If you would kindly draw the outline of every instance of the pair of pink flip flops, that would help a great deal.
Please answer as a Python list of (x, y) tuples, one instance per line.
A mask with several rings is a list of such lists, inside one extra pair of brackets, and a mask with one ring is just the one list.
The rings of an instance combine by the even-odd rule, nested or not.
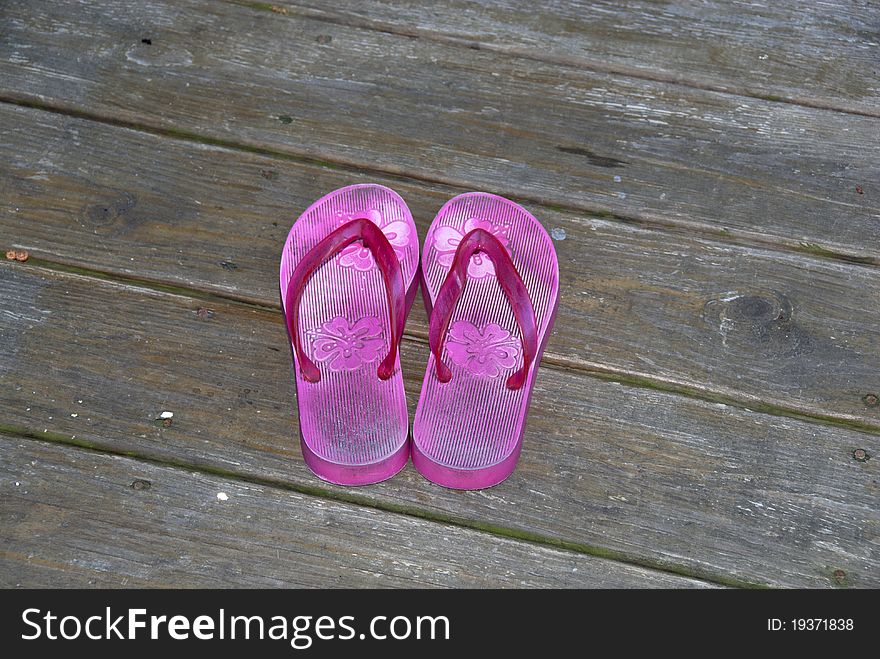
[[(318, 477), (337, 484), (360, 485), (384, 481), (404, 467), (411, 453), (415, 467), (431, 481), (450, 488), (479, 489), (498, 484), (511, 474), (519, 457), (529, 402), (538, 365), (555, 317), (558, 289), (558, 265), (553, 243), (540, 223), (522, 207), (502, 197), (481, 193), (462, 194), (444, 204), (426, 235), (421, 268), (417, 231), (408, 207), (397, 193), (383, 185), (363, 184), (344, 187), (321, 198), (301, 215), (290, 230), (281, 260), (280, 283), (282, 303), (293, 354), (302, 449), (306, 463)], [(431, 351), (409, 441), (409, 421), (398, 347), (420, 278), (430, 319), (429, 343)]]

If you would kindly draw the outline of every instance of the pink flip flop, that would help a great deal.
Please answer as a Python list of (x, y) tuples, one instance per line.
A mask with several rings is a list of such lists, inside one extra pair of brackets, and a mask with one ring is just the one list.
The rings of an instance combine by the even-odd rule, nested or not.
[(337, 484), (358, 485), (380, 482), (396, 474), (409, 460), (408, 414), (397, 346), (416, 291), (419, 260), (418, 236), (409, 210), (399, 194), (381, 185), (361, 184), (341, 188), (319, 199), (297, 219), (290, 231), (282, 255), (280, 271), (281, 298), (293, 356), (302, 451), (306, 463), (318, 477)]
[(556, 315), (558, 295), (558, 263), (553, 243), (541, 224), (521, 206), (499, 196), (482, 193), (469, 193), (455, 197), (444, 205), (429, 228), (423, 251), (422, 278), (424, 300), (430, 316), (429, 338), (431, 351), (413, 426), (413, 464), (426, 478), (441, 485), (458, 489), (481, 489), (500, 483), (513, 472), (520, 454), (526, 417), (537, 368)]

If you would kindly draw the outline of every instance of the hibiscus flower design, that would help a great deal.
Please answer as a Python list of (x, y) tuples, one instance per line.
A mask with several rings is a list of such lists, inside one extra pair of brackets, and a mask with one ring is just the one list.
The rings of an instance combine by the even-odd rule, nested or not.
[[(381, 213), (374, 208), (364, 212), (356, 213), (339, 213), (340, 224), (345, 224), (357, 218), (366, 217), (382, 230), (397, 255), (398, 260), (402, 260), (405, 256), (405, 247), (409, 244), (411, 231), (408, 223), (399, 219), (383, 225), (383, 219)], [(373, 253), (361, 243), (353, 243), (341, 251), (338, 262), (342, 267), (353, 268), (359, 271), (368, 271), (374, 267)]]
[[(452, 265), (457, 248), (464, 236), (471, 231), (478, 228), (483, 229), (493, 234), (501, 243), (510, 255), (509, 241), (506, 234), (507, 226), (497, 226), (488, 221), (477, 218), (470, 218), (464, 224), (463, 231), (451, 226), (441, 226), (434, 232), (433, 241), (433, 247), (439, 254), (437, 260), (443, 266), (448, 267)], [(472, 278), (483, 278), (495, 275), (495, 269), (490, 259), (484, 253), (477, 253), (471, 258), (468, 268), (468, 275)]]
[(328, 364), (329, 368), (335, 371), (346, 370), (355, 370), (363, 364), (377, 360), (385, 345), (382, 322), (376, 317), (363, 317), (352, 324), (344, 317), (338, 316), (325, 322), (317, 329), (308, 332), (312, 342), (314, 358), (320, 362)]
[(520, 350), (518, 341), (512, 337), (511, 333), (494, 323), (490, 323), (481, 330), (468, 321), (460, 320), (452, 324), (446, 340), (447, 353), (454, 363), (467, 369), (470, 373), (480, 376), (497, 377), (503, 369), (510, 369), (516, 365)]

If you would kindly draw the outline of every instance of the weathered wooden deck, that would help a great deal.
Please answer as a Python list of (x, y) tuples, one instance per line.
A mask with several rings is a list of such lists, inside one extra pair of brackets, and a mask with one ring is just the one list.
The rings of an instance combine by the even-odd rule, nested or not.
[[(29, 251), (29, 260), (0, 262), (0, 586), (662, 586), (880, 586), (880, 403), (880, 7), (873, 3), (557, 2), (540, 11), (526, 1), (398, 3), (387, 0), (245, 2), (196, 0), (57, 2), (0, 5), (0, 248)], [(390, 184), (409, 202), (422, 235), (446, 197), (472, 188), (500, 193), (524, 203), (553, 233), (561, 265), (561, 306), (535, 392), (520, 467), (506, 483), (484, 492), (450, 492), (424, 481), (411, 467), (385, 484), (352, 490), (321, 483), (303, 465), (298, 445), (288, 349), (276, 292), (278, 259), (289, 224), (313, 199), (334, 188), (362, 180)], [(411, 405), (415, 402), (427, 356), (425, 313), (416, 305), (402, 350)]]

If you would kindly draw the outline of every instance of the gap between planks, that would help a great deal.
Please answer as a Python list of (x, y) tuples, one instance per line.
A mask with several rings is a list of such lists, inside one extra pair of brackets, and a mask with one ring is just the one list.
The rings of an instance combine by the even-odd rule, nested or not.
[[(377, 167), (370, 168), (329, 156), (317, 158), (304, 154), (286, 152), (208, 136), (187, 130), (157, 126), (98, 114), (62, 105), (0, 94), (0, 103), (8, 105), (41, 111), (181, 141), (206, 145), (229, 151), (251, 154), (291, 162), (358, 174), (378, 174), (388, 179), (402, 182), (430, 184), (448, 189), (451, 195), (472, 189), (458, 181), (434, 178)], [(601, 219), (622, 224), (666, 231), (676, 234), (692, 235), (695, 231), (701, 236), (718, 242), (745, 247), (757, 247), (861, 266), (874, 267), (880, 266), (880, 259), (858, 255), (812, 243), (784, 239), (778, 236), (770, 239), (763, 233), (741, 230), (723, 230), (698, 222), (688, 222), (680, 219), (670, 220), (655, 214), (642, 212), (623, 213), (589, 202), (579, 204), (550, 202), (543, 198), (526, 195), (506, 195), (517, 203), (530, 203), (550, 210), (587, 213)]]
[(480, 522), (450, 515), (443, 515), (389, 502), (373, 500), (363, 496), (332, 491), (319, 486), (309, 486), (254, 476), (247, 476), (209, 464), (187, 462), (183, 460), (165, 460), (141, 455), (133, 451), (115, 451), (103, 446), (94, 445), (84, 438), (72, 439), (60, 434), (51, 432), (40, 433), (33, 430), (0, 423), (0, 433), (15, 439), (73, 447), (96, 454), (126, 458), (142, 463), (162, 467), (183, 469), (203, 475), (216, 476), (238, 483), (260, 486), (277, 490), (287, 491), (335, 502), (359, 506), (373, 510), (479, 532), (542, 547), (574, 553), (681, 577), (692, 579), (716, 586), (726, 587), (764, 589), (767, 585), (714, 575), (699, 574), (680, 566), (669, 565), (617, 551), (587, 544), (568, 541), (543, 535)]
[(799, 95), (779, 96), (762, 92), (756, 89), (741, 88), (699, 81), (659, 71), (648, 72), (629, 66), (604, 63), (594, 60), (582, 60), (553, 55), (547, 52), (534, 53), (520, 47), (500, 47), (488, 42), (458, 37), (422, 29), (406, 29), (398, 25), (361, 20), (330, 14), (294, 4), (283, 4), (284, 11), (279, 11), (273, 3), (226, 0), (231, 3), (254, 10), (272, 12), (281, 17), (289, 15), (319, 21), (324, 23), (411, 38), (420, 38), (442, 44), (471, 49), (488, 51), (501, 55), (555, 65), (563, 67), (622, 76), (654, 82), (664, 83), (684, 88), (717, 93), (846, 114), (876, 118), (880, 118), (880, 110), (872, 110), (842, 103), (836, 104)]
[[(541, 361), (542, 367), (568, 371), (600, 380), (618, 382), (635, 387), (660, 391), (707, 402), (726, 405), (740, 409), (750, 411), (880, 435), (880, 425), (830, 415), (812, 414), (779, 405), (764, 402), (757, 396), (733, 396), (681, 384), (672, 380), (589, 362), (544, 355)], [(85, 278), (97, 279), (114, 283), (187, 298), (232, 303), (256, 309), (279, 313), (281, 309), (280, 305), (269, 305), (252, 298), (199, 288), (125, 275), (111, 271), (87, 268), (60, 261), (31, 257), (28, 265), (20, 267), (34, 267)], [(405, 329), (404, 336), (409, 340), (427, 346), (428, 340), (426, 333)]]

